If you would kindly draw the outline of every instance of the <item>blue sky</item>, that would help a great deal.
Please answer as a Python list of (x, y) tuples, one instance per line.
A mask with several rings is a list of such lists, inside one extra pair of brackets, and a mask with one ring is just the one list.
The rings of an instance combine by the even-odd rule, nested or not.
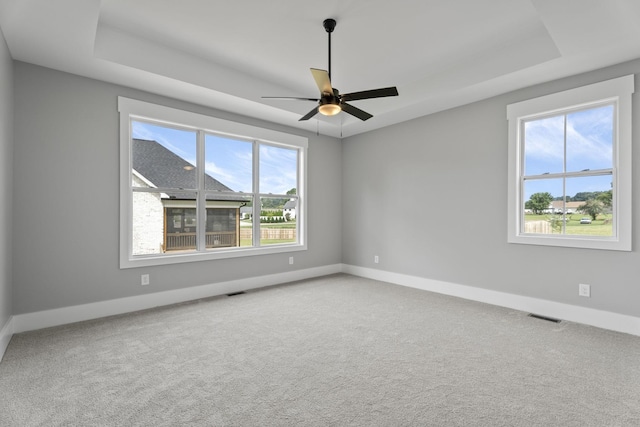
[[(546, 173), (561, 173), (565, 171), (565, 148), (566, 150), (566, 172), (607, 169), (612, 168), (613, 150), (613, 105), (607, 105), (599, 107), (578, 111), (566, 115), (566, 146), (564, 115), (529, 121), (525, 123), (524, 163), (525, 175), (542, 175)], [(611, 190), (611, 175), (601, 176), (566, 179), (566, 196), (573, 196), (579, 192), (604, 191)], [(550, 192), (555, 198), (563, 195), (563, 184), (561, 179), (550, 179), (548, 180), (530, 180), (525, 182), (524, 201), (528, 200), (534, 192)]]
[[(236, 192), (252, 192), (252, 175), (253, 147), (251, 142), (233, 139), (207, 134), (205, 138), (205, 172)], [(261, 144), (259, 153), (260, 187), (260, 193), (284, 194), (293, 188), (297, 188), (297, 150)], [(159, 126), (143, 122), (132, 121), (132, 136), (136, 138), (154, 140), (195, 166), (196, 162), (196, 131), (182, 130)]]

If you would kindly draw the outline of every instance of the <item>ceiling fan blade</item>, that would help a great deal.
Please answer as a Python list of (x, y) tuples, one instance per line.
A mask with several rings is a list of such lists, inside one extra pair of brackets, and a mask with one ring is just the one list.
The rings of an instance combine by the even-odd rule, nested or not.
[(396, 87), (389, 87), (377, 89), (351, 93), (342, 95), (341, 98), (344, 101), (350, 101), (366, 99), (395, 96), (398, 96), (398, 92)]
[(329, 75), (327, 71), (318, 69), (311, 68), (311, 72), (321, 93), (333, 94), (333, 88), (332, 88)]
[(372, 115), (364, 111), (349, 104), (345, 103), (341, 103), (340, 105), (343, 111), (363, 121), (365, 121), (373, 117)]
[(299, 119), (299, 121), (304, 121), (308, 120), (314, 116), (318, 113), (318, 108), (316, 105), (316, 107), (304, 116)]
[(318, 102), (319, 100), (318, 98), (314, 98), (294, 97), (277, 97), (267, 96), (263, 96), (262, 99), (268, 99), (287, 100), (297, 100), (310, 101), (314, 101)]

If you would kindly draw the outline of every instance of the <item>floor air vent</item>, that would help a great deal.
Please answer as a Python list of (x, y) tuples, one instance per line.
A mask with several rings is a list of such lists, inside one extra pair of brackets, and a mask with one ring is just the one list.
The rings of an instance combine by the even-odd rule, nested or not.
[(245, 291), (238, 291), (240, 292), (235, 292), (227, 294), (225, 295), (229, 297), (245, 294)]
[(557, 319), (544, 316), (530, 313), (528, 316), (534, 318), (543, 320), (555, 323), (559, 323), (562, 321), (559, 319)]

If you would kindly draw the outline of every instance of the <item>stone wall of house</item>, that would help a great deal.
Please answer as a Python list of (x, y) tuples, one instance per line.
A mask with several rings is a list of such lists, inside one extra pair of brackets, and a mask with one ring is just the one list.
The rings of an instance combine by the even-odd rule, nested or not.
[[(154, 193), (134, 192), (133, 197), (133, 241), (132, 247), (133, 255), (156, 254), (162, 252), (164, 224), (163, 214), (163, 207), (160, 193)], [(136, 176), (133, 176), (133, 187), (148, 187), (148, 185)]]

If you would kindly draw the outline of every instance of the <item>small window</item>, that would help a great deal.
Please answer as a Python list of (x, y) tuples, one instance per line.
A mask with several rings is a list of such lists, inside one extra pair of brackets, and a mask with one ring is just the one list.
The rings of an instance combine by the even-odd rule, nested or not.
[(633, 91), (633, 76), (620, 78), (515, 104), (508, 105), (509, 136), (509, 242), (602, 249), (631, 250), (631, 95)]
[[(305, 249), (305, 181), (306, 139), (299, 137), (119, 97), (121, 120), (121, 267), (128, 267), (253, 255)], [(294, 214), (285, 215), (285, 206), (294, 206)]]

